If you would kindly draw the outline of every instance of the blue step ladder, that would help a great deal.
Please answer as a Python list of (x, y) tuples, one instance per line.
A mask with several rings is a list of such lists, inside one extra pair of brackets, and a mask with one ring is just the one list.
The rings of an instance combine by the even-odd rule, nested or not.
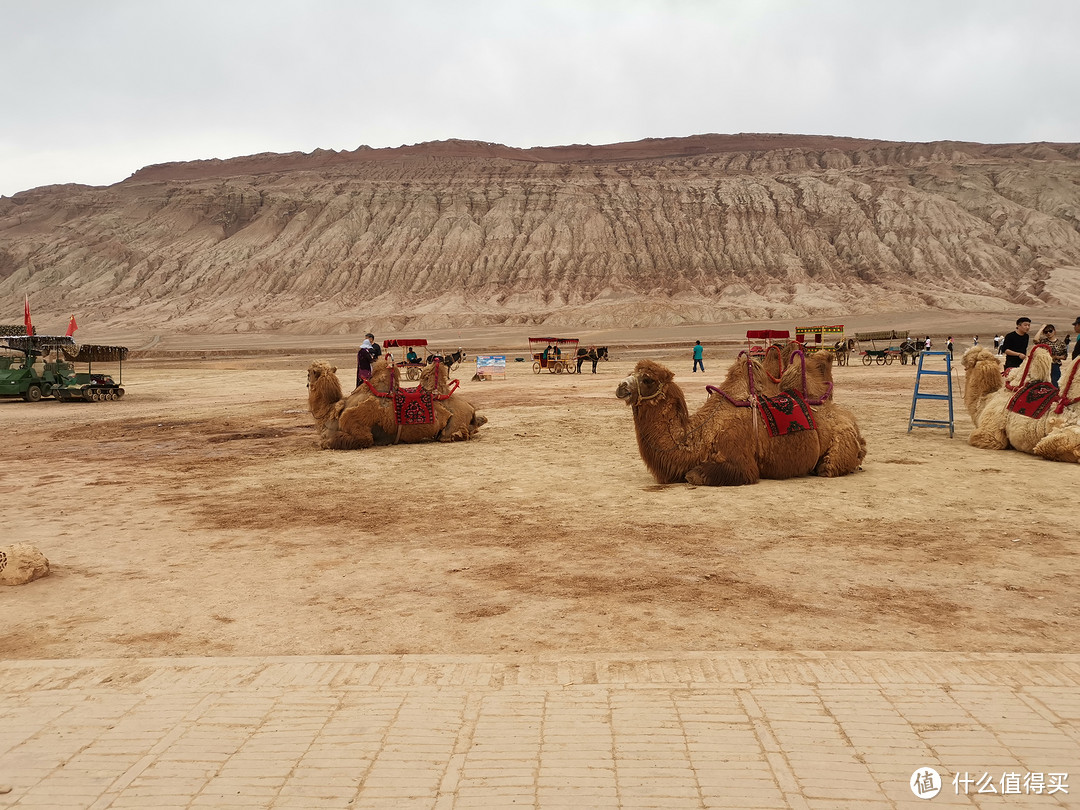
[[(951, 439), (954, 434), (954, 422), (951, 354), (946, 351), (922, 351), (918, 357), (918, 365), (908, 428), (909, 434), (914, 427), (926, 427), (947, 428)], [(948, 401), (948, 420), (916, 418), (916, 410), (918, 403), (922, 400)], [(947, 393), (929, 393), (921, 391), (920, 386), (924, 374), (931, 377), (945, 376), (947, 384)], [(929, 357), (944, 357), (945, 370), (938, 370), (924, 367), (924, 360)]]

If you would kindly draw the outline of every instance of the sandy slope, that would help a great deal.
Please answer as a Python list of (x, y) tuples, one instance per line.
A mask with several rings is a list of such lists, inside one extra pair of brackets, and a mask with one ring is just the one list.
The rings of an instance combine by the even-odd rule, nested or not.
[[(0, 401), (4, 448), (4, 542), (29, 541), (49, 556), (53, 575), (1, 593), (0, 656), (19, 657), (206, 655), (768, 648), (774, 649), (991, 650), (1078, 651), (1080, 574), (1073, 529), (1076, 468), (1009, 452), (979, 451), (964, 442), (970, 426), (957, 390), (955, 439), (933, 428), (906, 433), (913, 378), (910, 366), (837, 368), (838, 400), (856, 411), (871, 447), (864, 471), (844, 479), (772, 481), (734, 490), (655, 485), (637, 455), (629, 410), (612, 395), (619, 379), (646, 354), (674, 364), (693, 404), (704, 399), (703, 384), (722, 378), (720, 348), (706, 352), (708, 376), (690, 375), (689, 349), (621, 350), (593, 376), (535, 376), (525, 363), (510, 363), (508, 380), (474, 384), (462, 369), (463, 390), (491, 419), (475, 443), (318, 451), (306, 406), (305, 368), (324, 351), (249, 359), (142, 360), (125, 364), (126, 400), (91, 405)], [(330, 357), (351, 378), (351, 355)]]

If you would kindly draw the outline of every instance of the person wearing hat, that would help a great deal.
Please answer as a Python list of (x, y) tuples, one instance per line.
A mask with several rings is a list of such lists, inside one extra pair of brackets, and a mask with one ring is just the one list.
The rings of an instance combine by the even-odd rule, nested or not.
[(1072, 325), (1074, 333), (1078, 335), (1078, 337), (1074, 338), (1074, 346), (1072, 354), (1072, 359), (1077, 359), (1080, 355), (1080, 317), (1077, 317), (1074, 321)]

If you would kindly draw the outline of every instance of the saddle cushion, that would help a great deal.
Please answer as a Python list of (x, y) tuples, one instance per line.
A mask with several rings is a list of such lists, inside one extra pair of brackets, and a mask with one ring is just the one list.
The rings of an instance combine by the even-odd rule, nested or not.
[(394, 399), (395, 413), (397, 424), (405, 425), (430, 424), (434, 422), (433, 396), (431, 391), (426, 390), (421, 385), (414, 388), (399, 388), (394, 391)]
[(1008, 404), (1008, 410), (1013, 413), (1031, 418), (1038, 419), (1047, 413), (1057, 398), (1058, 390), (1052, 383), (1044, 381), (1028, 383), (1014, 395)]
[(811, 409), (802, 396), (793, 392), (784, 392), (772, 397), (757, 395), (758, 409), (762, 416), (770, 437), (775, 437), (808, 430), (816, 430), (816, 423)]

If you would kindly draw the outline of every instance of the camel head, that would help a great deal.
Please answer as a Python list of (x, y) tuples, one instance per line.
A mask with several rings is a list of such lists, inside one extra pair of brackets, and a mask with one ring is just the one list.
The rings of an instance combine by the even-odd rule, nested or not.
[[(805, 356), (805, 391), (803, 391), (803, 363), (796, 359), (793, 361), (789, 358), (780, 383), (780, 390), (785, 391), (795, 391), (805, 395), (812, 399), (818, 399), (831, 395), (833, 382), (832, 367), (834, 356), (832, 352), (818, 351)], [(797, 356), (792, 352), (791, 357)]]
[(420, 384), (426, 390), (444, 393), (448, 390), (449, 382), (449, 372), (446, 364), (440, 361), (439, 362), (430, 364), (422, 370), (419, 378)]
[(311, 363), (308, 370), (307, 381), (309, 408), (316, 421), (320, 425), (330, 418), (330, 414), (334, 407), (342, 398), (342, 391), (339, 379), (336, 374), (336, 368), (325, 361), (317, 360)]
[(371, 386), (377, 390), (385, 393), (398, 386), (399, 380), (399, 369), (395, 366), (388, 364), (385, 356), (382, 356), (372, 365), (370, 381)]
[(327, 361), (317, 360), (312, 362), (307, 371), (307, 386), (310, 390), (321, 380), (333, 376), (336, 380), (336, 367), (332, 366)]
[(650, 360), (640, 360), (636, 366), (632, 374), (623, 380), (616, 389), (616, 396), (629, 405), (633, 406), (659, 398), (663, 398), (666, 386), (673, 380), (674, 374), (667, 368)]
[(980, 415), (988, 397), (1003, 388), (1003, 381), (1001, 373), (1001, 363), (997, 355), (988, 348), (976, 346), (967, 350), (961, 358), (961, 363), (965, 371), (964, 401), (973, 423), (978, 424)]

